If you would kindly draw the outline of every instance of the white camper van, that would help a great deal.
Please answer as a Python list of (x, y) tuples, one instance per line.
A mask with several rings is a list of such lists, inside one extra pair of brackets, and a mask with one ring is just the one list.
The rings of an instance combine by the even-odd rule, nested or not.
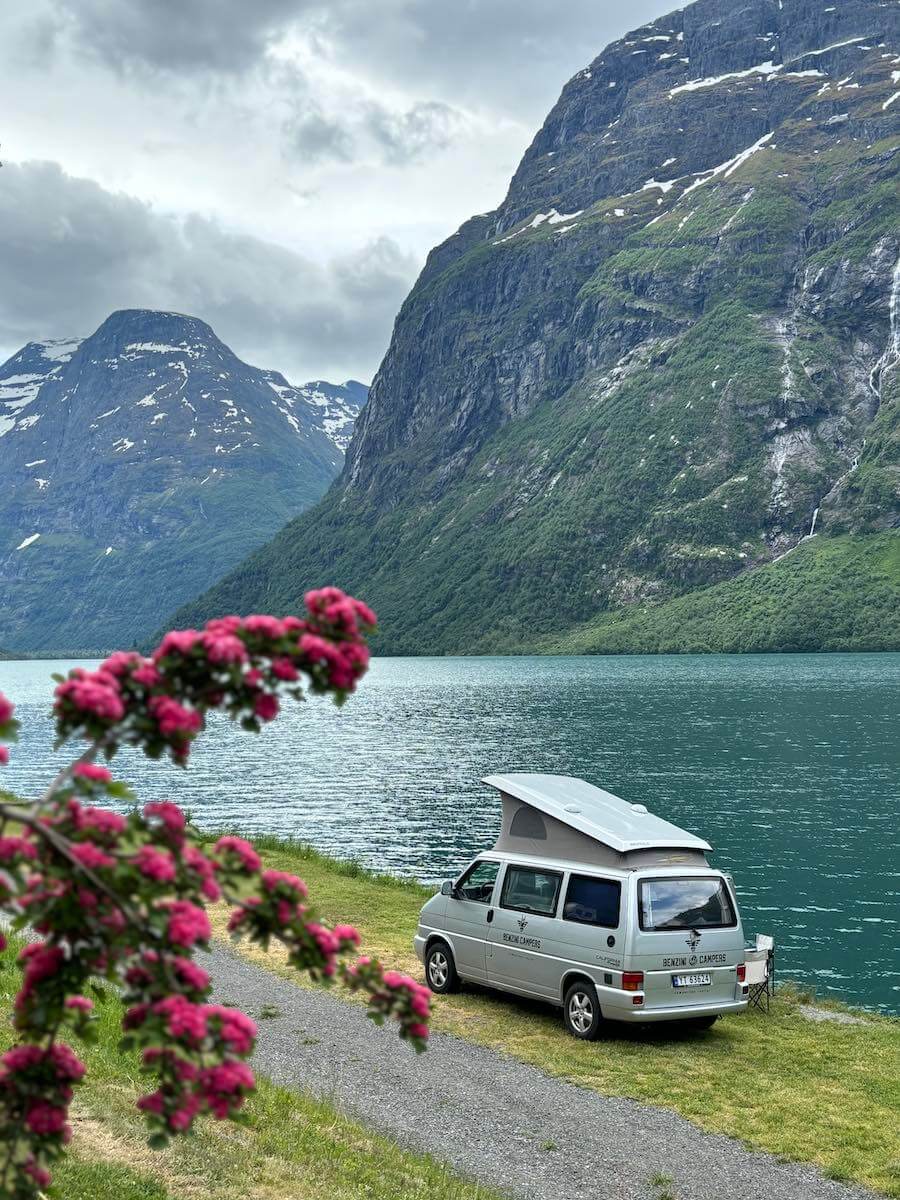
[(464, 979), (562, 1006), (567, 1029), (576, 1037), (591, 1040), (599, 1036), (605, 1021), (687, 1021), (706, 1029), (720, 1014), (747, 1009), (743, 932), (731, 879), (708, 864), (710, 844), (654, 815), (580, 779), (554, 775), (508, 774), (483, 779), (502, 794), (502, 831), (494, 849), (483, 854), (423, 906), (414, 943), (432, 992), (447, 993)]

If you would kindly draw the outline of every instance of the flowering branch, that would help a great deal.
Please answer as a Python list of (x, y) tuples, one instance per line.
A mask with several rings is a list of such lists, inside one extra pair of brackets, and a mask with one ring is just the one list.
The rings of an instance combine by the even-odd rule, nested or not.
[[(227, 617), (209, 622), (203, 630), (171, 631), (150, 658), (117, 651), (95, 671), (77, 669), (58, 681), (54, 708), (58, 746), (80, 737), (88, 742), (83, 754), (58, 774), (40, 800), (24, 808), (0, 804), (0, 909), (10, 914), (13, 930), (28, 927), (41, 936), (18, 955), (23, 977), (12, 1019), (20, 1041), (0, 1059), (0, 1141), (7, 1150), (0, 1168), (0, 1198), (30, 1200), (50, 1182), (49, 1169), (71, 1137), (67, 1108), (86, 1068), (59, 1037), (63, 1030), (89, 1040), (93, 1033), (92, 1001), (85, 994), (96, 979), (108, 979), (121, 989), (125, 1005), (123, 1047), (136, 1049), (153, 1087), (137, 1101), (149, 1124), (152, 1146), (191, 1129), (196, 1116), (235, 1117), (255, 1083), (247, 1061), (254, 1047), (257, 1027), (242, 1011), (210, 1003), (211, 978), (194, 960), (194, 950), (208, 948), (212, 930), (205, 906), (223, 900), (232, 907), (229, 930), (266, 948), (274, 938), (286, 947), (291, 965), (325, 983), (337, 978), (366, 996), (372, 1019), (394, 1018), (416, 1051), (425, 1047), (430, 1009), (428, 989), (364, 956), (352, 961), (360, 936), (351, 925), (327, 926), (311, 904), (302, 879), (266, 868), (251, 843), (229, 834), (207, 849), (177, 806), (165, 800), (122, 815), (104, 804), (134, 799), (97, 758), (111, 760), (124, 744), (184, 766), (210, 711), (222, 711), (249, 732), (276, 717), (283, 697), (299, 699), (308, 691), (344, 703), (368, 667), (366, 636), (376, 622), (371, 610), (333, 587), (307, 593), (307, 618)], [(18, 731), (11, 703), (0, 694), (0, 742), (14, 742)], [(8, 762), (8, 747), (0, 743), (0, 765)]]

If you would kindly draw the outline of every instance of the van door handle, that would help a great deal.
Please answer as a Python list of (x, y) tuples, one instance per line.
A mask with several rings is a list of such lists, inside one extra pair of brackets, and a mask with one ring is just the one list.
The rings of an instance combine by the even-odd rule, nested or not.
[(492, 923), (494, 915), (494, 911), (492, 908), (487, 911), (486, 918), (487, 923)]

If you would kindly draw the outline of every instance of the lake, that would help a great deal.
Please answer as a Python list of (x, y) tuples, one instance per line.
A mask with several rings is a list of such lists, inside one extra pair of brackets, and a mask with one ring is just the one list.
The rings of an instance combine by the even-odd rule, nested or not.
[[(746, 931), (775, 934), (778, 972), (830, 995), (883, 1011), (900, 1012), (900, 655), (381, 659), (342, 711), (319, 698), (290, 708), (257, 738), (215, 720), (184, 771), (128, 753), (117, 760), (118, 773), (136, 788), (141, 799), (170, 797), (189, 809), (199, 826), (288, 835), (377, 868), (429, 880), (449, 876), (493, 841), (499, 826), (499, 800), (478, 779), (491, 772), (540, 771), (579, 775), (705, 837), (716, 848), (713, 863), (734, 873)], [(74, 664), (0, 661), (0, 687), (17, 705), (26, 728), (0, 783), (24, 794), (36, 794), (62, 759), (52, 751), (49, 674)]]

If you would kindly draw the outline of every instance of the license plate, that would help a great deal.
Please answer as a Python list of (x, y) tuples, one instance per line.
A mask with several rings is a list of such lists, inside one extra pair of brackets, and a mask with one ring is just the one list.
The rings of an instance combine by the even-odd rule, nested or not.
[(707, 972), (702, 974), (672, 975), (673, 986), (677, 988), (682, 988), (706, 986), (711, 986), (711, 977)]

